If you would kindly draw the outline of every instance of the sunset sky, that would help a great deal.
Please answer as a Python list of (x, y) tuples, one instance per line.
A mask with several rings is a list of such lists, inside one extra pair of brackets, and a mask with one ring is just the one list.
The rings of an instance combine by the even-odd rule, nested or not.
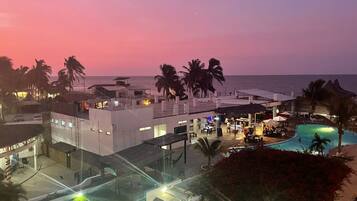
[(43, 59), (56, 70), (63, 67), (64, 57), (75, 55), (87, 69), (87, 75), (153, 75), (159, 72), (158, 66), (163, 63), (169, 63), (179, 68), (187, 63), (190, 59), (199, 58), (205, 62), (211, 57), (220, 58), (226, 74), (314, 74), (357, 73), (357, 0), (191, 0), (174, 1), (170, 0), (23, 0), (0, 0), (0, 56), (7, 56), (13, 59), (15, 66), (24, 65), (31, 66), (36, 58)]

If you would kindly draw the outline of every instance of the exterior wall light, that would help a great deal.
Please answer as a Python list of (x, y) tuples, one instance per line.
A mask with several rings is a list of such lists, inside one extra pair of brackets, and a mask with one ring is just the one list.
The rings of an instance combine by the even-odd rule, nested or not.
[(150, 130), (152, 128), (150, 126), (148, 127), (139, 128), (139, 132), (140, 131)]
[(181, 120), (183, 121), (178, 121), (178, 124), (183, 124), (187, 123), (187, 120)]

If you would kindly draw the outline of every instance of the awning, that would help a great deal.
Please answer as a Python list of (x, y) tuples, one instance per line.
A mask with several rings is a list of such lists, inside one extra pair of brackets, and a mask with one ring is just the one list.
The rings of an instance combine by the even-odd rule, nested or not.
[(43, 128), (42, 125), (36, 124), (18, 124), (16, 125), (0, 125), (0, 148), (6, 147), (7, 146), (11, 146), (15, 144), (23, 142), (39, 135), (43, 132)]
[(108, 156), (104, 156), (101, 158), (101, 162), (107, 166), (113, 168), (120, 169), (118, 168), (128, 167), (128, 165), (132, 164), (136, 166), (141, 167), (148, 165), (153, 162), (157, 161), (166, 156), (169, 152), (169, 151), (162, 149), (157, 146), (152, 145), (144, 143), (143, 143), (136, 146), (131, 147)]
[(263, 106), (259, 104), (248, 104), (246, 105), (242, 105), (226, 107), (216, 109), (215, 112), (217, 113), (229, 115), (235, 116), (234, 115), (246, 114), (250, 114), (262, 112), (266, 111), (266, 108)]
[(187, 135), (185, 134), (178, 134), (168, 133), (168, 134), (148, 140), (144, 141), (144, 143), (161, 147), (162, 146), (173, 144), (173, 143), (185, 140), (187, 140)]

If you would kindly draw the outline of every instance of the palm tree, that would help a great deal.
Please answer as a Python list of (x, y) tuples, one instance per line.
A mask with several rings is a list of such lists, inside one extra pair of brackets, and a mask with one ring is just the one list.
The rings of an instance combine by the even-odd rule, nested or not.
[(217, 81), (222, 85), (225, 80), (225, 78), (223, 74), (223, 68), (222, 68), (219, 60), (214, 58), (211, 58), (209, 61), (209, 65), (207, 71), (208, 75), (213, 79)]
[(71, 56), (66, 59), (64, 65), (67, 71), (68, 80), (70, 84), (69, 86), (70, 90), (73, 90), (73, 82), (75, 81), (79, 81), (79, 79), (84, 77), (85, 75), (84, 71), (85, 67), (74, 57), (76, 56)]
[(32, 88), (32, 91), (35, 91), (35, 96), (39, 97), (38, 98), (39, 100), (40, 96), (40, 93), (44, 92), (49, 90), (49, 84), (50, 76), (52, 72), (52, 70), (50, 66), (46, 64), (44, 60), (43, 59), (37, 60), (38, 59), (35, 60), (36, 64), (29, 70), (28, 75), (28, 76), (30, 88)]
[(29, 84), (28, 75), (29, 67), (24, 66), (20, 66), (20, 67), (14, 70), (13, 75), (15, 79), (13, 79), (13, 80), (14, 91), (16, 95), (17, 97), (17, 92), (26, 90), (28, 88)]
[(311, 113), (314, 113), (316, 108), (317, 104), (321, 103), (327, 99), (328, 95), (328, 93), (324, 88), (325, 81), (321, 79), (318, 79), (318, 80), (310, 82), (307, 89), (303, 89), (303, 96), (305, 100), (309, 101), (309, 102), (311, 106)]
[(207, 158), (208, 160), (207, 167), (210, 168), (211, 164), (211, 159), (216, 156), (219, 152), (221, 148), (221, 141), (219, 140), (215, 140), (212, 142), (210, 144), (206, 136), (202, 138), (199, 138), (196, 143), (195, 148), (200, 150)]
[(58, 72), (58, 76), (57, 80), (52, 82), (51, 85), (53, 89), (53, 91), (57, 93), (64, 94), (68, 92), (67, 88), (69, 89), (71, 84), (68, 79), (68, 77), (66, 73), (66, 69), (62, 69)]
[(327, 138), (322, 138), (316, 133), (315, 132), (314, 138), (311, 143), (313, 143), (310, 146), (310, 151), (315, 151), (319, 153), (317, 154), (323, 155), (323, 151), (324, 151), (326, 145), (331, 142), (331, 140)]
[(182, 67), (187, 70), (185, 71), (180, 72), (183, 74), (183, 80), (185, 84), (190, 97), (191, 97), (196, 94), (197, 94), (200, 89), (199, 85), (202, 83), (203, 75), (204, 63), (203, 63), (198, 59), (196, 59), (189, 62), (188, 63), (188, 67), (184, 66)]
[(24, 200), (28, 199), (26, 198), (24, 189), (19, 185), (15, 185), (11, 183), (1, 182), (0, 183), (0, 201), (15, 201)]
[(0, 172), (0, 201), (17, 201), (21, 199), (25, 199), (26, 200), (25, 192), (23, 188), (22, 189), (20, 185), (15, 185), (11, 183), (5, 182), (4, 179), (5, 178), (2, 172)]
[(207, 96), (208, 92), (215, 92), (215, 89), (213, 85), (213, 81), (215, 80), (222, 84), (225, 80), (223, 73), (223, 69), (220, 64), (220, 61), (212, 57), (209, 61), (208, 69), (205, 69), (205, 64), (198, 59), (193, 60), (188, 63), (188, 67), (184, 66), (183, 67), (186, 71), (181, 72), (183, 75), (183, 80), (186, 86), (190, 96), (197, 95), (200, 91), (202, 96)]
[(1, 56), (0, 59), (0, 96), (3, 97), (6, 95), (11, 94), (12, 92), (12, 87), (10, 83), (13, 78), (13, 66), (12, 61), (10, 58), (3, 56)]
[(348, 128), (349, 127), (351, 122), (351, 118), (356, 115), (357, 115), (357, 108), (356, 103), (353, 98), (351, 98), (341, 97), (335, 95), (331, 97), (329, 102), (328, 107), (330, 114), (330, 115), (335, 116), (334, 122), (338, 130), (338, 136), (339, 134), (338, 143), (338, 153), (341, 153), (342, 137), (344, 133), (344, 129)]
[(164, 64), (160, 65), (161, 75), (156, 75), (155, 78), (156, 81), (155, 86), (157, 87), (158, 91), (159, 92), (163, 91), (163, 96), (168, 99), (173, 98), (177, 95), (182, 95), (183, 92), (184, 94), (184, 90), (178, 75), (177, 74), (176, 69), (172, 66), (168, 64)]
[(12, 83), (14, 79), (13, 74), (13, 64), (11, 59), (5, 56), (0, 56), (0, 121), (4, 120), (4, 119), (6, 108), (12, 105), (10, 100), (14, 100), (12, 98), (13, 87)]

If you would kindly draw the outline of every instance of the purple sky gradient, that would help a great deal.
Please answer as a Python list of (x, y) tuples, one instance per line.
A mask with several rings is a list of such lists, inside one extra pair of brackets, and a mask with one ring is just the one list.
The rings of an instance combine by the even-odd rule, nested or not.
[(23, 65), (31, 66), (36, 58), (44, 58), (56, 71), (63, 67), (63, 58), (74, 54), (86, 66), (88, 75), (153, 75), (159, 72), (158, 66), (163, 63), (169, 63), (179, 68), (192, 59), (199, 58), (205, 62), (211, 57), (220, 58), (226, 74), (343, 74), (357, 74), (357, 0), (227, 0), (223, 1), (209, 0), (184, 0), (180, 1), (168, 0), (75, 0), (34, 0), (30, 1), (14, 0), (0, 0), (0, 55), (5, 55), (12, 58), (16, 66)]

